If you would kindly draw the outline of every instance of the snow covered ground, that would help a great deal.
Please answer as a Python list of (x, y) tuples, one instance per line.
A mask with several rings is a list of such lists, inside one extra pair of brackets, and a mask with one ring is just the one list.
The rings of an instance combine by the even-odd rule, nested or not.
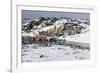
[(59, 45), (53, 45), (50, 47), (38, 46), (37, 44), (37, 47), (34, 43), (33, 45), (23, 45), (22, 48), (22, 62), (41, 62), (56, 61), (62, 61), (66, 60), (64, 61), (73, 60), (82, 60), (89, 59), (90, 55), (90, 53), (89, 49), (82, 49), (78, 48), (80, 49), (73, 47), (73, 48), (69, 46)]
[(80, 34), (79, 34), (72, 36), (66, 36), (66, 41), (71, 41), (81, 43), (88, 43), (89, 45), (90, 41), (90, 31), (88, 31), (88, 32)]

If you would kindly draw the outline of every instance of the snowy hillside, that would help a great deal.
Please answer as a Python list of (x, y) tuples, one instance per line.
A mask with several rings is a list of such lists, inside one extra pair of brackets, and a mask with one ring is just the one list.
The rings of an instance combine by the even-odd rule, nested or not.
[(80, 34), (73, 36), (66, 36), (66, 40), (69, 41), (77, 42), (82, 43), (88, 43), (89, 45), (90, 41), (90, 31), (86, 31), (88, 32)]

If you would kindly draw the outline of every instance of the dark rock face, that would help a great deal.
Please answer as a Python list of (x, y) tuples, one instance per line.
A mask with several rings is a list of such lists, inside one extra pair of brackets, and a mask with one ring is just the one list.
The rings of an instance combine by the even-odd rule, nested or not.
[(78, 24), (82, 23), (89, 24), (87, 20), (85, 21), (80, 21), (77, 19), (68, 18), (64, 17), (59, 18), (55, 17), (39, 17), (38, 20), (33, 20), (28, 23), (25, 29), (23, 26), (23, 30), (24, 29), (27, 31), (29, 31), (33, 29), (34, 31), (34, 29), (38, 29), (38, 27), (40, 24), (42, 28), (43, 27), (54, 25), (55, 22), (59, 20), (64, 19), (68, 21), (64, 24), (64, 29), (67, 30), (68, 34), (68, 35), (79, 34), (80, 34), (83, 27), (80, 25)]
[(27, 36), (22, 36), (22, 45), (28, 44), (32, 44), (33, 42), (31, 37)]
[(71, 24), (67, 23), (64, 25), (64, 31), (65, 29), (68, 35), (80, 34), (82, 29), (84, 28), (84, 27), (78, 24), (74, 23), (69, 23)]

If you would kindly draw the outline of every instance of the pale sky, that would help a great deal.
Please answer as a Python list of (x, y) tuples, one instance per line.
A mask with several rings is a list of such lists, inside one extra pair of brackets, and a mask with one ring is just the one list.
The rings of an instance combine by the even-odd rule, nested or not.
[(42, 11), (28, 10), (22, 10), (22, 20), (24, 18), (33, 19), (41, 17), (58, 17), (56, 18), (64, 17), (73, 18), (84, 19), (88, 19), (90, 23), (90, 14), (88, 13), (82, 13), (76, 12), (78, 13), (74, 12), (61, 12), (47, 11)]

